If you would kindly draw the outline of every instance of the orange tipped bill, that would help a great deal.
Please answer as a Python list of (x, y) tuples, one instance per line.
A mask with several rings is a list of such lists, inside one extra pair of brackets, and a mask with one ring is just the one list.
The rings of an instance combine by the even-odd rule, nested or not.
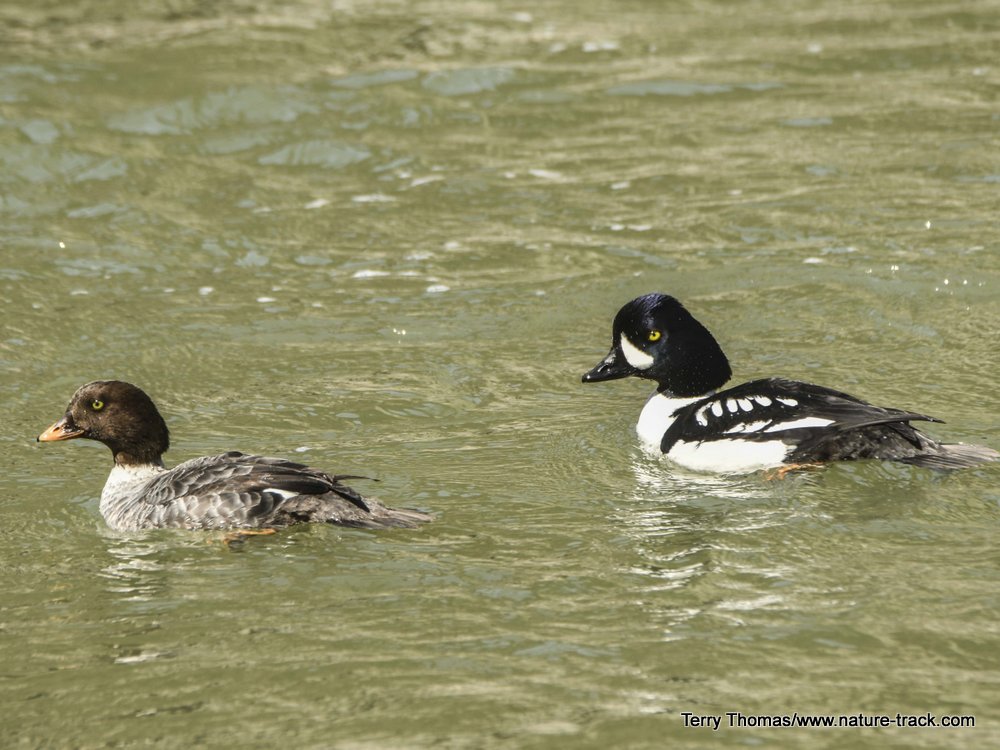
[(73, 425), (67, 417), (63, 417), (38, 436), (37, 441), (42, 442), (46, 442), (67, 440), (79, 437), (85, 432)]

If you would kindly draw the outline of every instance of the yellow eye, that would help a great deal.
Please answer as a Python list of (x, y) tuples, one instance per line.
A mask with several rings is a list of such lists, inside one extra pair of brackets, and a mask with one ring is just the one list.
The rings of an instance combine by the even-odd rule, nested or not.
[(104, 402), (98, 399), (96, 399), (91, 402), (91, 406), (93, 410), (97, 411), (101, 410), (104, 406)]
[(662, 335), (661, 331), (657, 330), (651, 330), (648, 335), (648, 341), (653, 342), (658, 341)]

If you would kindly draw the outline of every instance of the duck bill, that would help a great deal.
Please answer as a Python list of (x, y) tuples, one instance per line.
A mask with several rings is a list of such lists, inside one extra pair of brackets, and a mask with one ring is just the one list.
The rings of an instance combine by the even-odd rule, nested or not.
[(582, 377), (582, 382), (586, 383), (599, 382), (623, 378), (637, 374), (638, 370), (631, 365), (619, 353), (617, 347), (613, 347), (606, 357)]
[(44, 442), (62, 441), (77, 438), (83, 436), (84, 430), (76, 427), (68, 416), (64, 417), (52, 425), (37, 437), (37, 441)]

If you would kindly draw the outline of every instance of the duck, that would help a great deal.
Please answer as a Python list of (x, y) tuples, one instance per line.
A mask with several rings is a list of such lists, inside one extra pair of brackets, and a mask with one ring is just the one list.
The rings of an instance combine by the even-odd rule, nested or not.
[(634, 376), (656, 382), (656, 389), (641, 411), (636, 430), (642, 445), (689, 470), (720, 473), (750, 473), (760, 470), (777, 470), (781, 474), (798, 467), (862, 459), (890, 460), (941, 471), (974, 466), (1000, 458), (999, 452), (985, 446), (939, 442), (915, 428), (911, 422), (942, 422), (937, 418), (908, 410), (876, 406), (844, 392), (809, 383), (778, 377), (757, 379), (724, 389), (732, 374), (729, 361), (713, 335), (675, 297), (659, 292), (643, 295), (625, 304), (613, 319), (611, 352), (581, 378), (587, 384)]
[(338, 526), (377, 529), (396, 527), (413, 528), (431, 520), (431, 516), (415, 510), (390, 508), (353, 490), (344, 481), (363, 477), (327, 473), (292, 461), (234, 451), (189, 460), (168, 469), (162, 459), (170, 444), (168, 427), (151, 398), (139, 387), (120, 380), (100, 380), (87, 383), (74, 392), (64, 415), (36, 438), (40, 443), (86, 438), (105, 444), (112, 452), (113, 466), (100, 498), (99, 510), (109, 527), (118, 531), (169, 528), (200, 530), (249, 530), (241, 533), (266, 533), (298, 523), (325, 523)]

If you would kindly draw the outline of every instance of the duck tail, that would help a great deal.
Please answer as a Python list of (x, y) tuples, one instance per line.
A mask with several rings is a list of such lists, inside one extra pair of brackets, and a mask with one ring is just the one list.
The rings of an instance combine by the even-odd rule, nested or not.
[(433, 517), (425, 513), (415, 510), (407, 508), (386, 508), (386, 514), (378, 518), (378, 522), (385, 527), (408, 528), (415, 528), (424, 523), (432, 521)]
[(397, 528), (415, 528), (434, 519), (431, 515), (410, 508), (391, 508), (372, 498), (364, 498), (368, 511), (360, 514), (354, 509), (341, 507), (335, 515), (327, 519), (327, 522), (336, 525), (358, 528), (376, 529)]
[(1000, 453), (988, 447), (961, 443), (954, 444), (940, 444), (935, 451), (898, 459), (901, 462), (913, 465), (936, 470), (951, 470), (970, 467), (1000, 459)]

